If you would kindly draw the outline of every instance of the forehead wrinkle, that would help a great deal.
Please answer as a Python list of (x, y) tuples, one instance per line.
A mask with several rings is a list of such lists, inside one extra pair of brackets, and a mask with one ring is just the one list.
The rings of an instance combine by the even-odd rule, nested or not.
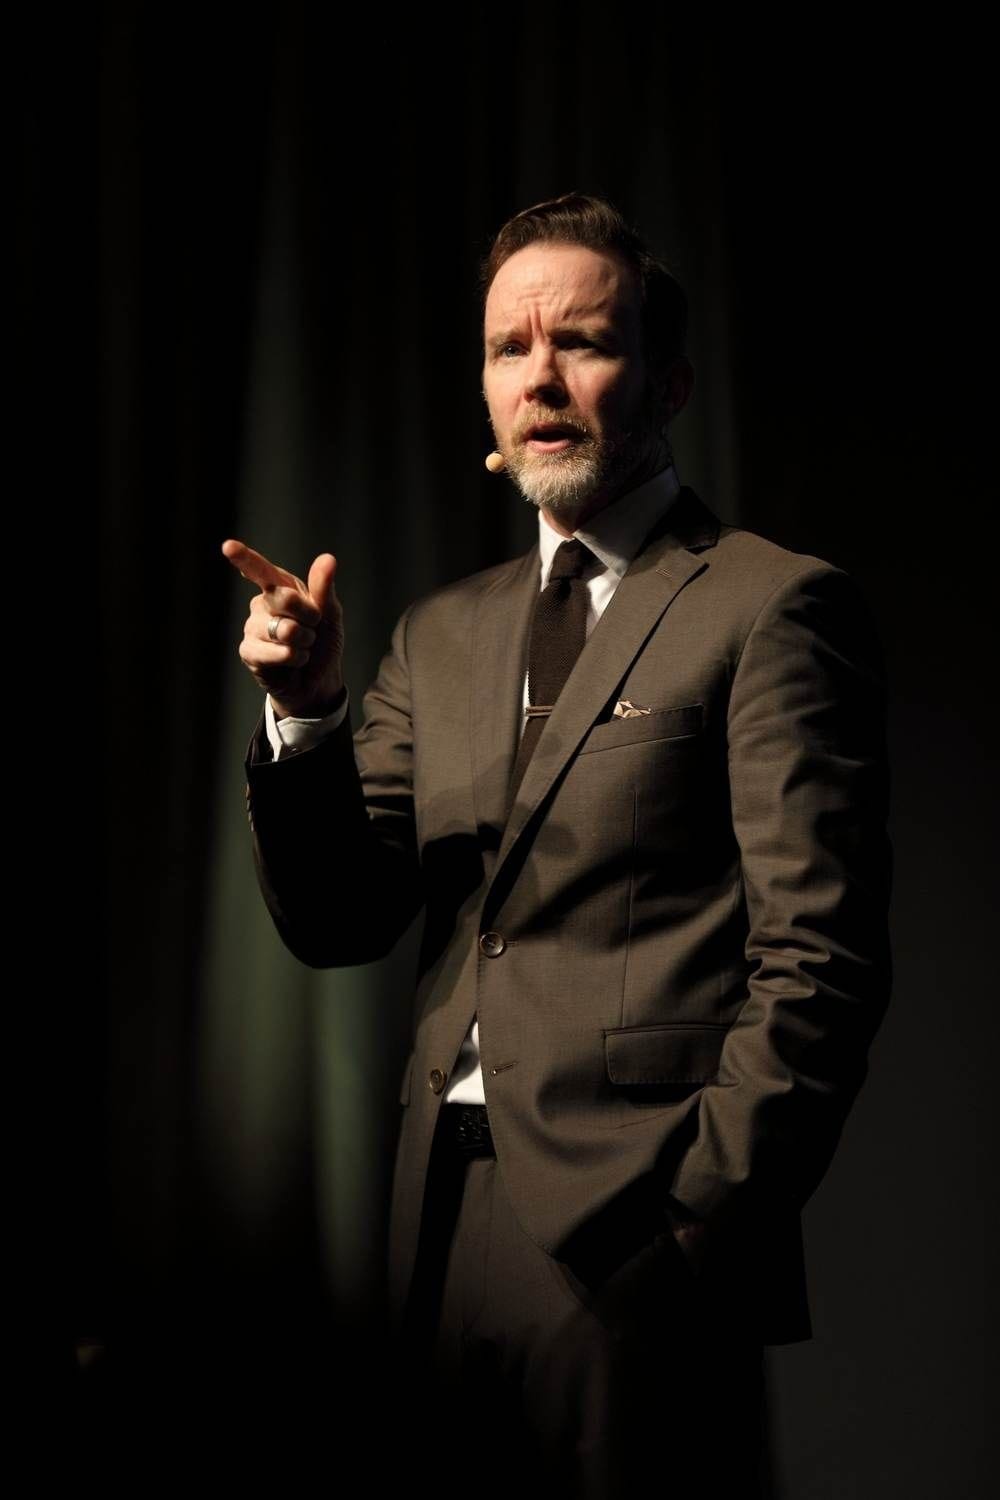
[[(486, 322), (489, 327), (509, 322), (522, 315), (526, 306), (533, 312), (536, 306), (555, 323), (574, 322), (601, 317), (614, 324), (619, 317), (627, 320), (630, 309), (627, 297), (628, 279), (624, 271), (605, 257), (592, 252), (583, 260), (547, 252), (515, 267), (507, 279), (513, 285), (503, 285), (503, 273), (525, 250), (507, 260), (499, 270), (487, 297)], [(587, 268), (581, 278), (581, 264)]]

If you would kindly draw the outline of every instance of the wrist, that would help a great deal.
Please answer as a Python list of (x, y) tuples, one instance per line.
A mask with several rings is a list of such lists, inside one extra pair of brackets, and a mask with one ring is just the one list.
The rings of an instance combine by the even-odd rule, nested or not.
[(347, 693), (346, 684), (342, 683), (336, 691), (321, 698), (315, 698), (301, 702), (279, 700), (272, 692), (270, 696), (275, 719), (279, 721), (285, 718), (322, 719), (337, 711), (343, 704)]
[(706, 1225), (700, 1221), (674, 1225), (672, 1232), (675, 1240), (695, 1270), (702, 1268), (707, 1249)]

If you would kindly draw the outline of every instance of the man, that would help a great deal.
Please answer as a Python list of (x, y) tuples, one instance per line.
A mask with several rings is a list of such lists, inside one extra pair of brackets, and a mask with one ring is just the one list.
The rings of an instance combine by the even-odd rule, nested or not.
[(248, 805), (261, 890), (284, 942), (309, 965), (358, 964), (386, 953), (423, 905), (425, 918), (390, 1221), (390, 1300), (417, 1381), (427, 1353), (415, 1432), (440, 1437), (451, 1480), (469, 1462), (471, 1494), (537, 1486), (539, 1495), (627, 1496), (650, 1479), (740, 1495), (758, 1493), (762, 1345), (811, 1337), (798, 1215), (830, 1161), (890, 991), (883, 661), (868, 610), (844, 571), (722, 522), (675, 476), (667, 430), (691, 392), (683, 293), (608, 203), (574, 194), (522, 212), (501, 229), (484, 269), (484, 393), (498, 449), (487, 466), (506, 470), (539, 512), (539, 543), (525, 556), (442, 588), (403, 611), (353, 737), (342, 673), (343, 617), (333, 584), (336, 558), (320, 554), (305, 583), (233, 540), (222, 550), (257, 585), (239, 653), (269, 696), (247, 755)]

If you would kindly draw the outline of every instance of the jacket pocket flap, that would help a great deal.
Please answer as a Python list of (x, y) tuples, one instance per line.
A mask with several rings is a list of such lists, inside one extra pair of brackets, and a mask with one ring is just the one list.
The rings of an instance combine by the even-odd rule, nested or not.
[(607, 1074), (610, 1082), (621, 1085), (700, 1084), (712, 1081), (716, 1075), (723, 1043), (729, 1028), (726, 1023), (695, 1024), (691, 1023), (672, 1023), (658, 1026), (625, 1028), (605, 1032)]

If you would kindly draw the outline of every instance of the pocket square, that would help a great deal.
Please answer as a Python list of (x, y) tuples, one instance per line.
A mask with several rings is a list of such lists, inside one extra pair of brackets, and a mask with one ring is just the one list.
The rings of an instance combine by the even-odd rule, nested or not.
[(651, 714), (650, 708), (635, 704), (629, 700), (618, 700), (612, 713), (614, 717), (629, 718)]

